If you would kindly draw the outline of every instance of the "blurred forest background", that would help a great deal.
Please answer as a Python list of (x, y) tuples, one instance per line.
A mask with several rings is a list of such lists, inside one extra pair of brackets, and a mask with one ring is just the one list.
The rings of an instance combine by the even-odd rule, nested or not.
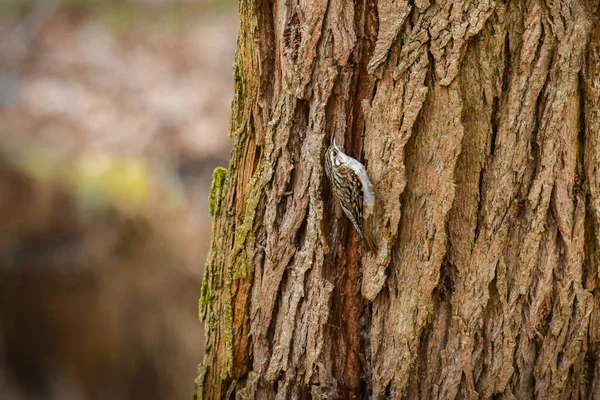
[(207, 198), (214, 166), (226, 166), (231, 143), (228, 134), (230, 105), (233, 91), (232, 70), (238, 25), (235, 0), (0, 0), (0, 393), (2, 399), (190, 399), (204, 341), (197, 306), (210, 231)]

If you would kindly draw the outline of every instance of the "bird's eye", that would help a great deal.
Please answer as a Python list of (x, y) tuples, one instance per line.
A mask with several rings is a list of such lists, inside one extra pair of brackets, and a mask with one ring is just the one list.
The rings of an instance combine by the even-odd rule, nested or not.
[(337, 156), (337, 151), (335, 150), (333, 150), (332, 154), (334, 157)]

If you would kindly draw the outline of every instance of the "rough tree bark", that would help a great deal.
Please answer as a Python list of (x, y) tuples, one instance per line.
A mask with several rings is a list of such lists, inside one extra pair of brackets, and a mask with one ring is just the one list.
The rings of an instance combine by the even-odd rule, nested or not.
[[(456, 398), (511, 399), (600, 398), (600, 2), (596, 0), (435, 1), (425, 0), (314, 0), (308, 1), (240, 0), (241, 25), (235, 67), (235, 93), (230, 130), (235, 142), (228, 171), (217, 169), (210, 199), (214, 230), (199, 309), (207, 327), (206, 356), (196, 383), (199, 398), (390, 398), (452, 399)], [(377, 183), (375, 227), (379, 241), (378, 254), (362, 253), (358, 238), (331, 195), (323, 170), (322, 155), (333, 134), (349, 154), (364, 161), (371, 179)]]

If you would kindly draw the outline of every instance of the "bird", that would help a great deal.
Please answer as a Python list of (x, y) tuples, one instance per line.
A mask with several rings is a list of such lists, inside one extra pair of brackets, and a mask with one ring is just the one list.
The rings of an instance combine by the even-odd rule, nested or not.
[(334, 139), (327, 150), (325, 156), (325, 171), (331, 186), (334, 196), (338, 201), (342, 208), (345, 214), (350, 220), (369, 251), (376, 252), (376, 246), (372, 229), (372, 218), (375, 202), (375, 196), (373, 190), (373, 186), (367, 174), (365, 166), (360, 162), (344, 153), (336, 144)]

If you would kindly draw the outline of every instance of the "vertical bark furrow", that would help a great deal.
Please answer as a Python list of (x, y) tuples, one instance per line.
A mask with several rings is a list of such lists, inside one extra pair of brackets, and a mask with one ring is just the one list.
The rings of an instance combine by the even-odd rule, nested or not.
[[(369, 300), (374, 300), (386, 282), (386, 271), (392, 259), (393, 247), (399, 232), (401, 213), (401, 197), (407, 182), (405, 167), (405, 147), (412, 133), (413, 127), (425, 100), (428, 89), (425, 83), (429, 62), (426, 51), (421, 54), (419, 60), (400, 79), (394, 79), (392, 68), (395, 64), (398, 56), (398, 50), (392, 52), (389, 64), (383, 79), (379, 83), (367, 117), (365, 139), (367, 143), (365, 150), (365, 157), (369, 162), (369, 167), (376, 186), (375, 192), (377, 200), (375, 214), (377, 238), (380, 238), (378, 254), (363, 257), (362, 295)], [(399, 106), (390, 109), (390, 102)]]
[(560, 255), (558, 245), (558, 230), (550, 215), (547, 222), (548, 228), (543, 235), (539, 260), (539, 269), (534, 276), (529, 292), (529, 301), (524, 306), (525, 314), (523, 324), (526, 334), (520, 334), (516, 362), (515, 362), (518, 375), (523, 378), (517, 380), (513, 383), (515, 395), (519, 398), (530, 396), (534, 391), (535, 380), (534, 375), (535, 361), (539, 352), (540, 343), (548, 332), (548, 317), (552, 311), (554, 271), (558, 268)]
[(377, 2), (377, 7), (379, 18), (379, 30), (375, 47), (374, 52), (368, 64), (368, 70), (369, 74), (376, 75), (381, 79), (381, 67), (388, 59), (388, 54), (402, 27), (412, 8), (409, 4), (409, 1), (405, 0), (399, 2), (392, 0), (381, 0)]
[[(600, 27), (596, 18), (594, 28), (591, 33), (588, 46), (586, 47), (583, 71), (584, 81), (583, 86), (585, 131), (584, 136), (585, 140), (584, 171), (587, 188), (591, 207), (590, 211), (591, 215), (596, 221), (596, 228), (600, 223)], [(596, 249), (600, 249), (600, 235), (595, 235), (596, 241)], [(600, 279), (600, 267), (595, 269)]]
[(307, 88), (313, 77), (312, 73), (316, 62), (318, 62), (317, 52), (326, 15), (329, 0), (319, 0), (315, 1), (299, 3), (294, 7), (298, 7), (303, 18), (300, 22), (301, 26), (301, 40), (298, 51), (298, 58), (299, 62), (292, 71), (285, 71), (291, 74), (291, 89), (296, 90), (291, 93), (300, 98), (307, 99), (310, 97)]
[[(484, 28), (481, 39), (473, 42), (468, 49), (458, 78), (462, 89), (463, 106), (462, 121), (465, 131), (465, 135), (454, 178), (456, 185), (456, 197), (448, 218), (450, 239), (448, 259), (456, 268), (458, 279), (472, 268), (471, 260), (473, 248), (481, 227), (482, 196), (486, 190), (485, 174), (491, 147), (490, 143), (495, 140), (494, 133), (497, 128), (495, 120), (502, 89), (502, 79), (505, 60), (505, 42), (504, 29)], [(483, 313), (488, 316), (478, 335), (479, 339), (473, 341), (472, 365), (474, 382), (479, 382), (479, 392), (485, 391), (483, 382), (487, 381), (488, 367), (491, 363), (493, 348), (492, 342), (498, 337), (502, 312), (502, 298), (491, 293)], [(505, 18), (504, 6), (499, 6), (492, 18), (496, 26), (504, 26)], [(455, 366), (455, 374), (460, 371)], [(451, 352), (445, 357), (452, 357)]]
[(587, 191), (586, 225), (589, 236), (586, 240), (588, 278), (587, 289), (593, 292), (593, 301), (594, 309), (591, 314), (589, 330), (589, 346), (587, 355), (589, 368), (587, 376), (588, 382), (587, 388), (589, 398), (600, 398), (600, 265), (600, 25), (597, 18), (596, 23), (591, 33), (589, 43), (586, 49), (583, 71), (583, 80), (584, 112), (584, 173)]
[(495, 2), (491, 1), (466, 1), (462, 2), (446, 1), (436, 2), (439, 10), (432, 19), (429, 29), (431, 44), (430, 50), (435, 60), (435, 71), (441, 85), (446, 86), (452, 82), (458, 73), (461, 62), (469, 39), (480, 32), (490, 15), (494, 12)]
[[(489, 296), (488, 285), (495, 276), (501, 298), (507, 298), (505, 292), (511, 288), (506, 283), (507, 275), (504, 271), (510, 271), (509, 260), (503, 260), (503, 250), (518, 210), (518, 204), (513, 200), (522, 185), (529, 156), (529, 148), (535, 124), (535, 104), (546, 78), (552, 49), (552, 40), (543, 40), (540, 5), (535, 3), (530, 5), (525, 18), (526, 29), (518, 57), (514, 57), (517, 64), (510, 72), (506, 103), (502, 107), (493, 158), (484, 173), (484, 183), (485, 193), (481, 193), (483, 223), (471, 253), (469, 268), (459, 274), (457, 286), (453, 300), (456, 305), (456, 317), (453, 321), (449, 336), (454, 338), (446, 348), (447, 354), (443, 372), (440, 378), (440, 398), (456, 398), (463, 373), (467, 383), (471, 380), (470, 359), (474, 344), (473, 333), (481, 329), (481, 317)], [(498, 382), (500, 390), (512, 372), (512, 362), (506, 363), (505, 356), (488, 354), (488, 368), (494, 368), (497, 373), (490, 376), (503, 376), (502, 380)], [(495, 329), (503, 331), (501, 319), (495, 318)], [(487, 337), (505, 344), (497, 335), (488, 334)], [(486, 390), (486, 375), (478, 385)], [(498, 347), (501, 352), (508, 351), (504, 344)], [(513, 252), (522, 247), (521, 242)], [(507, 310), (508, 305), (504, 304), (502, 309)]]
[[(559, 264), (554, 272), (561, 289), (551, 312), (548, 331), (541, 344), (534, 372), (536, 379), (536, 393), (543, 397), (553, 398), (566, 395), (569, 372), (582, 346), (582, 333), (587, 330), (591, 300), (589, 293), (582, 289), (581, 283), (582, 279), (584, 234), (583, 226), (585, 215), (582, 193), (578, 193), (575, 184), (577, 169), (579, 126), (579, 71), (582, 65), (581, 61), (591, 26), (585, 14), (565, 12), (560, 21), (566, 21), (566, 30), (556, 36), (561, 38), (556, 51), (563, 56), (554, 64), (546, 97), (546, 110), (552, 110), (540, 125), (542, 164), (548, 151), (554, 153), (554, 164), (551, 169), (549, 164), (543, 164), (545, 171), (554, 170), (553, 174), (554, 186), (552, 194), (552, 212), (560, 234), (558, 238), (560, 253)], [(529, 277), (532, 271), (525, 271), (529, 274), (518, 284), (521, 291), (529, 285)], [(545, 143), (551, 143), (549, 150)]]
[[(381, 395), (391, 380), (391, 396), (398, 396), (404, 391), (408, 382), (410, 369), (417, 355), (419, 337), (433, 309), (432, 292), (438, 283), (440, 266), (445, 254), (446, 245), (445, 218), (454, 198), (454, 187), (452, 177), (459, 152), (463, 133), (460, 116), (461, 102), (457, 85), (443, 87), (434, 82), (430, 97), (423, 109), (425, 113), (420, 117), (415, 138), (406, 159), (408, 182), (404, 198), (403, 213), (397, 251), (399, 263), (390, 273), (388, 284), (391, 289), (389, 295), (393, 306), (382, 311), (376, 298), (373, 307), (373, 329), (380, 334), (372, 336), (372, 346), (374, 394)], [(381, 346), (390, 340), (396, 341), (398, 347)], [(446, 108), (447, 104), (458, 105), (450, 109)]]
[[(461, 95), (463, 102), (462, 122), (465, 129), (465, 135), (454, 178), (456, 186), (456, 197), (448, 218), (450, 239), (449, 254), (449, 261), (462, 272), (468, 269), (472, 251), (477, 235), (481, 209), (482, 196), (485, 189), (483, 178), (493, 136), (496, 101), (501, 93), (505, 38), (501, 29), (494, 31), (491, 27), (482, 33), (482, 38), (474, 42), (467, 52), (459, 78), (461, 82)], [(504, 14), (503, 8), (498, 8), (497, 12), (498, 24), (503, 24)]]

